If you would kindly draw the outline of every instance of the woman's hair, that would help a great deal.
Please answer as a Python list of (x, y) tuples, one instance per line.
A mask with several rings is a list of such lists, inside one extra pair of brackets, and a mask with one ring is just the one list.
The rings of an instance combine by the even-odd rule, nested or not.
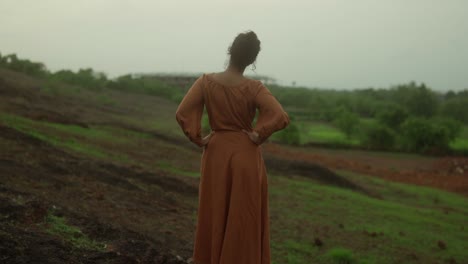
[(256, 34), (252, 31), (248, 31), (243, 33), (238, 34), (231, 45), (228, 50), (228, 54), (230, 55), (230, 63), (239, 68), (244, 69), (249, 65), (255, 62), (257, 56), (260, 50), (260, 42)]

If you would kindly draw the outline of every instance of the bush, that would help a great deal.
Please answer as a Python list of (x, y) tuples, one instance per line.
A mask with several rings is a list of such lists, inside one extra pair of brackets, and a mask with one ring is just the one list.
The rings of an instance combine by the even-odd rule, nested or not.
[(448, 150), (450, 142), (455, 139), (459, 131), (457, 132), (456, 124), (447, 119), (430, 119), (413, 117), (404, 122), (401, 127), (403, 148), (410, 151), (423, 152), (439, 152)]
[(365, 147), (373, 149), (388, 150), (395, 148), (395, 134), (392, 129), (384, 125), (380, 124), (375, 124), (377, 125), (372, 125), (364, 129), (362, 143)]
[(286, 128), (278, 132), (277, 131), (278, 135), (277, 138), (280, 142), (288, 144), (297, 145), (301, 144), (301, 140), (300, 131), (297, 125), (293, 123), (290, 123)]
[(70, 84), (80, 86), (84, 88), (98, 91), (103, 89), (107, 84), (108, 80), (105, 74), (100, 72), (96, 72), (90, 68), (85, 69), (81, 69), (76, 72), (69, 70), (60, 70), (54, 73), (49, 76), (50, 81), (61, 82)]
[(177, 103), (179, 103), (183, 98), (185, 94), (181, 90), (176, 87), (170, 85), (160, 81), (156, 79), (147, 78), (143, 77), (134, 77), (130, 75), (123, 75), (114, 80), (108, 82), (107, 87), (111, 89), (121, 90), (122, 91), (136, 93), (146, 94), (165, 98)]
[(448, 130), (449, 136), (448, 134), (449, 138), (450, 141), (455, 140), (458, 135), (459, 135), (463, 128), (463, 124), (460, 122), (452, 118), (443, 117), (439, 117), (434, 119), (435, 124), (439, 126), (444, 127)]
[(390, 105), (385, 108), (379, 111), (377, 115), (377, 118), (380, 123), (393, 129), (397, 129), (406, 119), (408, 116), (408, 112), (403, 107), (396, 105)]
[(354, 113), (348, 111), (342, 110), (337, 116), (334, 120), (334, 124), (350, 139), (351, 135), (355, 133), (360, 121), (359, 117)]
[(32, 76), (42, 78), (47, 76), (49, 72), (44, 64), (39, 62), (34, 62), (27, 59), (22, 59), (18, 58), (16, 54), (11, 54), (4, 56), (0, 55), (0, 67), (4, 67), (13, 71), (21, 72)]
[(399, 103), (403, 106), (408, 109), (411, 115), (420, 117), (424, 117), (428, 118), (434, 116), (437, 112), (439, 106), (438, 97), (436, 93), (428, 88), (424, 83), (418, 85), (412, 81), (411, 83), (404, 85), (399, 85), (393, 92), (395, 97), (393, 102)]

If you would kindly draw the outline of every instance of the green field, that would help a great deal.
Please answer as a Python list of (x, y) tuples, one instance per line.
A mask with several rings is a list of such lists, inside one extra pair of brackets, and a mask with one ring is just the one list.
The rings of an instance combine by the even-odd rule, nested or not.
[[(357, 132), (349, 138), (341, 131), (333, 125), (325, 122), (301, 121), (294, 122), (298, 127), (300, 132), (300, 144), (316, 143), (325, 145), (352, 146), (360, 146), (361, 143), (360, 132)], [(456, 139), (450, 143), (450, 148), (459, 151), (468, 151), (468, 126), (465, 125)], [(377, 122), (372, 119), (361, 119), (361, 123), (364, 125), (368, 125)], [(278, 134), (274, 134), (272, 137), (273, 140), (278, 140)]]
[[(391, 263), (433, 263), (434, 259), (443, 264), (451, 258), (458, 260), (468, 260), (467, 241), (468, 235), (465, 231), (468, 214), (467, 199), (457, 195), (432, 189), (388, 182), (367, 176), (358, 175), (347, 172), (339, 172), (343, 175), (379, 193), (380, 198), (373, 198), (349, 190), (317, 184), (306, 179), (297, 178), (289, 179), (274, 174), (270, 187), (272, 223), (275, 228), (273, 235), (273, 247), (274, 263), (374, 263), (378, 264)], [(345, 260), (340, 261), (340, 249), (346, 249)], [(315, 239), (320, 239), (324, 244), (320, 247), (315, 246)]]
[(345, 134), (335, 127), (329, 124), (324, 123), (304, 122), (300, 127), (300, 131), (302, 132), (301, 137), (303, 144), (310, 143), (326, 143), (330, 144), (353, 145), (359, 145), (359, 140), (354, 137), (348, 138)]

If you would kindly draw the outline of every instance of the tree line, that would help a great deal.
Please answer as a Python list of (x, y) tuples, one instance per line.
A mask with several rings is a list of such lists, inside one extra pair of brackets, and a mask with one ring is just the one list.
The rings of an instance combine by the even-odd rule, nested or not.
[[(397, 150), (416, 152), (430, 152), (445, 151), (449, 149), (449, 143), (459, 135), (464, 125), (468, 125), (468, 89), (461, 91), (436, 92), (428, 87), (423, 83), (410, 82), (385, 89), (377, 88), (356, 89), (351, 91), (316, 89), (277, 86), (272, 84), (268, 86), (277, 99), (284, 105), (293, 120), (300, 121), (309, 121), (329, 123), (338, 128), (349, 137), (359, 137), (362, 146), (370, 149)], [(46, 79), (51, 83), (66, 83), (98, 91), (105, 89), (113, 89), (123, 91), (148, 94), (163, 97), (178, 103), (183, 97), (188, 87), (179, 87), (171, 85), (151, 76), (129, 74), (110, 79), (104, 73), (95, 71), (91, 68), (80, 69), (76, 71), (69, 70), (49, 71), (43, 63), (18, 58), (15, 53), (3, 56), (0, 52), (0, 67), (24, 73), (34, 77)], [(293, 121), (279, 138), (286, 143), (296, 144), (300, 142), (299, 138), (302, 134)], [(363, 122), (370, 119), (374, 122)]]
[(78, 86), (95, 91), (99, 91), (107, 88), (112, 89), (147, 94), (164, 97), (176, 102), (178, 102), (183, 98), (184, 90), (165, 83), (157, 79), (146, 76), (127, 74), (112, 79), (108, 78), (105, 73), (96, 71), (91, 68), (85, 68), (74, 71), (65, 69), (53, 72), (47, 69), (43, 63), (18, 58), (16, 54), (11, 54), (3, 56), (0, 52), (0, 67), (6, 68), (14, 71), (21, 72), (39, 78), (46, 79), (49, 86), (59, 83), (65, 83)]
[[(464, 125), (468, 125), (468, 89), (456, 92), (455, 91), (439, 92), (432, 90), (423, 83), (410, 82), (385, 89), (366, 88), (349, 91), (300, 88), (285, 88), (276, 86), (270, 87), (273, 93), (289, 111), (295, 120), (323, 122), (331, 124), (338, 128), (349, 137), (359, 138), (362, 147), (373, 149), (433, 153), (444, 153), (449, 151), (449, 144), (460, 134)], [(299, 142), (297, 138), (289, 135), (289, 140)], [(296, 132), (297, 128), (293, 128), (291, 134), (302, 135)]]

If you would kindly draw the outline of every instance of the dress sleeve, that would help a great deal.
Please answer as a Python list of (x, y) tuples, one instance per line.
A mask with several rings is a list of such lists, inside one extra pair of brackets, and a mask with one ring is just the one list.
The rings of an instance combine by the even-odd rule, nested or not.
[(259, 144), (263, 143), (268, 137), (276, 131), (280, 130), (284, 128), (289, 125), (290, 121), (288, 114), (284, 110), (280, 103), (276, 99), (270, 91), (269, 91), (262, 83), (258, 92), (255, 97), (255, 104), (259, 111), (259, 115), (254, 129), (259, 135)]
[(203, 112), (204, 107), (203, 86), (203, 75), (196, 80), (183, 98), (178, 107), (176, 111), (176, 120), (186, 136), (194, 143), (200, 147), (202, 147), (201, 140), (201, 120)]

